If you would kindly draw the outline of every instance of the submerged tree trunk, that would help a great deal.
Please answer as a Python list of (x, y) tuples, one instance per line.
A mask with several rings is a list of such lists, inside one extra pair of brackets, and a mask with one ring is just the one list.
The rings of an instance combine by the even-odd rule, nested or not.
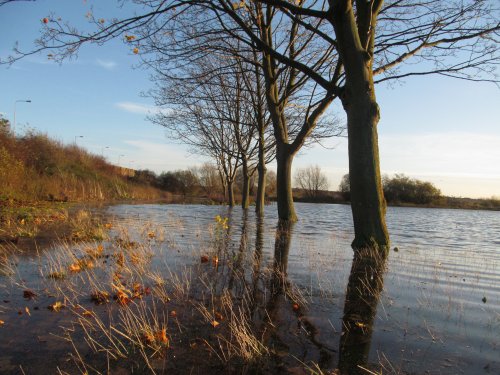
[(279, 219), (293, 222), (297, 221), (297, 218), (294, 207), (291, 182), (291, 170), (294, 154), (289, 149), (290, 146), (286, 144), (278, 144), (276, 157), (277, 163), (277, 195), (278, 215)]

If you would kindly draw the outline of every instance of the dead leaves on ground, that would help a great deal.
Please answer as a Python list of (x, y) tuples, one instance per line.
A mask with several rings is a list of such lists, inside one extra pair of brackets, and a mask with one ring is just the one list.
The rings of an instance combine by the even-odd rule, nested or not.
[(27, 299), (33, 299), (37, 297), (37, 294), (31, 290), (28, 289), (23, 291), (23, 297)]

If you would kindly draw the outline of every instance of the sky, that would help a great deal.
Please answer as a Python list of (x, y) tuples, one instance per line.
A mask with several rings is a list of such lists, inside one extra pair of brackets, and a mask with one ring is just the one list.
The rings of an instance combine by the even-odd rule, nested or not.
[[(201, 164), (209, 159), (191, 153), (186, 147), (167, 139), (163, 128), (147, 121), (147, 115), (156, 112), (153, 99), (144, 95), (152, 86), (148, 71), (138, 67), (139, 59), (124, 42), (116, 40), (101, 46), (87, 45), (82, 48), (77, 57), (59, 64), (47, 59), (47, 53), (30, 56), (10, 66), (0, 66), (0, 113), (12, 122), (16, 111), (16, 133), (21, 134), (29, 128), (46, 133), (53, 138), (69, 144), (74, 142), (93, 153), (101, 154), (112, 163), (135, 169), (150, 169), (156, 172), (182, 169)], [(381, 113), (381, 119), (378, 127), (381, 168), (383, 174), (403, 173), (408, 176), (432, 182), (446, 195), (478, 198), (483, 197), (500, 196), (500, 89), (491, 83), (478, 83), (437, 76), (409, 79), (392, 87), (382, 84), (377, 86), (376, 91)], [(54, 13), (75, 25), (84, 25), (92, 1), (78, 0), (42, 0), (35, 2), (16, 2), (0, 7), (0, 58), (10, 55), (15, 42), (24, 50), (30, 50), (42, 27), (41, 19)], [(341, 178), (348, 171), (347, 140), (336, 138), (326, 141), (326, 148), (318, 146), (300, 152), (294, 162), (294, 168), (304, 168), (310, 165), (319, 165), (328, 178), (332, 191), (337, 188)], [(94, 4), (94, 13), (99, 17), (119, 16), (127, 10), (117, 9), (114, 1), (99, 1)], [(331, 110), (343, 116), (340, 104), (336, 101)], [(28, 104), (18, 100), (32, 100)]]

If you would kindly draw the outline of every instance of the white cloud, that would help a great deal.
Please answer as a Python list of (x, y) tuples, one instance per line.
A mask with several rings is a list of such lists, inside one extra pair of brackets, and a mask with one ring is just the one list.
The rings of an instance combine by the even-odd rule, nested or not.
[[(499, 194), (500, 190), (500, 136), (496, 134), (461, 132), (440, 132), (425, 134), (381, 134), (379, 138), (380, 156), (382, 173), (392, 175), (396, 173), (403, 173), (410, 177), (432, 182), (446, 195), (476, 197), (487, 197)], [(329, 179), (331, 189), (335, 189), (338, 185), (343, 174), (348, 172), (347, 140), (339, 140), (336, 148), (332, 150), (327, 150), (317, 147), (307, 150), (294, 160), (294, 169), (318, 164)]]
[(119, 102), (114, 104), (116, 107), (128, 112), (136, 114), (150, 115), (155, 114), (161, 112), (167, 113), (169, 109), (161, 109), (158, 107), (150, 105), (138, 103), (130, 102)]
[(99, 66), (104, 68), (108, 70), (110, 70), (114, 69), (117, 65), (117, 63), (113, 61), (109, 60), (106, 60), (96, 59), (95, 63)]
[(408, 174), (429, 175), (471, 178), (475, 177), (482, 178), (500, 178), (500, 147), (500, 136), (493, 134), (481, 134), (461, 132), (451, 132), (447, 133), (417, 134), (380, 136), (380, 148), (382, 169), (389, 173), (402, 172)]
[[(132, 147), (127, 150), (126, 160), (135, 160), (134, 167), (142, 169), (146, 168), (154, 171), (158, 173), (170, 170), (185, 169), (203, 163), (200, 157), (188, 154), (186, 147), (181, 145), (175, 144), (160, 143), (141, 140), (127, 140), (123, 142)], [(123, 161), (126, 162), (125, 158)]]

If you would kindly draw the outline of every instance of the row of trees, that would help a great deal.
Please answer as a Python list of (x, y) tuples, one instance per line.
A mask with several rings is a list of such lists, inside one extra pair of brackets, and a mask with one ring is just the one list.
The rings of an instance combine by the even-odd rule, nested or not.
[[(390, 203), (396, 203), (428, 204), (438, 200), (441, 196), (441, 191), (431, 183), (411, 178), (402, 174), (396, 174), (392, 179), (388, 176), (383, 176), (382, 181), (383, 190), (386, 201)], [(350, 188), (349, 174), (345, 174), (342, 179), (339, 186), (339, 190), (343, 195), (346, 200), (350, 200), (351, 195)]]
[[(158, 175), (149, 170), (137, 170), (131, 179), (137, 182), (144, 183), (175, 194), (180, 194), (184, 196), (202, 196), (222, 202), (228, 202), (227, 190), (224, 177), (216, 165), (209, 163), (204, 163), (202, 166), (181, 170), (163, 172)], [(249, 195), (255, 196), (257, 191), (256, 179), (251, 177), (248, 183), (244, 182), (245, 178), (242, 169), (239, 169), (235, 176), (235, 193), (243, 196), (244, 190), (248, 185)], [(267, 197), (276, 195), (276, 174), (271, 170), (267, 176), (267, 181), (265, 195)]]
[[(380, 172), (377, 127), (381, 114), (376, 99), (376, 84), (398, 80), (406, 77), (438, 74), (470, 80), (497, 80), (493, 75), (498, 59), (500, 27), (497, 4), (490, 0), (388, 0), (285, 1), (279, 0), (137, 0), (118, 2), (122, 6), (131, 6), (133, 17), (107, 20), (90, 13), (91, 28), (80, 31), (53, 16), (48, 17), (36, 47), (28, 52), (17, 51), (7, 62), (49, 49), (53, 60), (60, 61), (76, 53), (83, 43), (103, 44), (114, 38), (122, 38), (152, 71), (156, 88), (150, 92), (159, 106), (169, 109), (154, 116), (153, 121), (167, 128), (172, 137), (192, 146), (195, 151), (211, 156), (223, 173), (231, 205), (233, 184), (237, 169), (241, 166), (246, 182), (258, 170), (257, 212), (262, 215), (266, 164), (275, 157), (277, 165), (277, 194), (279, 219), (296, 221), (291, 189), (291, 171), (294, 157), (303, 146), (324, 136), (339, 135), (342, 130), (327, 109), (334, 100), (340, 101), (347, 117), (350, 187), (355, 235), (353, 248), (373, 247), (387, 249), (389, 241), (385, 220), (385, 203)], [(248, 189), (244, 188), (243, 207), (248, 207)]]

